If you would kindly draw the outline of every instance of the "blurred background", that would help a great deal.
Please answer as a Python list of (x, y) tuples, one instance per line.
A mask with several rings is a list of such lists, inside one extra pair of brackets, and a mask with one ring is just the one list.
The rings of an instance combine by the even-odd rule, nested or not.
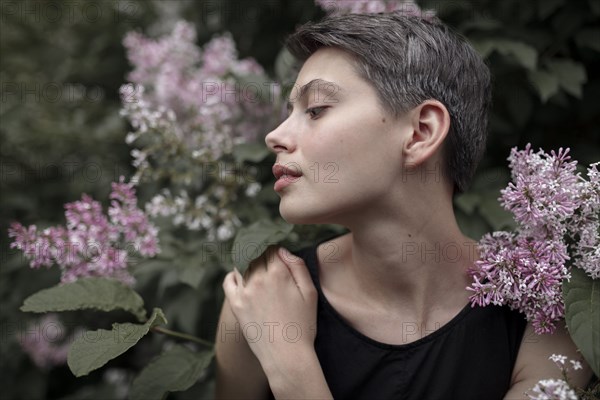
[[(29, 269), (27, 260), (10, 246), (7, 230), (12, 220), (43, 227), (64, 224), (64, 204), (79, 199), (84, 192), (106, 204), (111, 182), (136, 174), (131, 147), (125, 140), (132, 126), (120, 112), (123, 105), (118, 91), (132, 69), (122, 41), (127, 33), (135, 30), (153, 39), (169, 34), (180, 20), (188, 21), (197, 31), (196, 45), (200, 47), (217, 35), (230, 32), (240, 58), (252, 57), (274, 83), (292, 73), (284, 67), (283, 40), (301, 23), (322, 18), (326, 12), (311, 0), (136, 1), (130, 0), (1, 1), (0, 50), (0, 141), (0, 385), (3, 399), (40, 399), (125, 398), (130, 381), (164, 344), (164, 338), (151, 336), (126, 354), (84, 378), (75, 378), (64, 363), (37, 362), (22, 348), (23, 335), (40, 336), (39, 316), (18, 311), (26, 296), (59, 282), (61, 272), (56, 268)], [(510, 180), (506, 159), (512, 146), (523, 148), (528, 142), (547, 151), (570, 146), (572, 157), (584, 166), (600, 160), (600, 2), (591, 0), (454, 1), (418, 1), (421, 10), (432, 10), (441, 19), (469, 39), (486, 60), (494, 75), (494, 102), (487, 151), (471, 189), (455, 199), (460, 224), (468, 235), (477, 239), (485, 232), (512, 227), (510, 218), (498, 205), (499, 190)], [(134, 275), (147, 306), (162, 306), (173, 328), (213, 341), (222, 298), (221, 281), (228, 269), (218, 261), (207, 263), (197, 258), (197, 249), (207, 238), (206, 234), (164, 221), (159, 222), (163, 235), (160, 242), (173, 248), (163, 252), (163, 263), (146, 264)], [(123, 316), (112, 315), (110, 319), (90, 312), (61, 315), (64, 329), (72, 330), (81, 325), (107, 324)], [(210, 398), (214, 373), (210, 367), (201, 380), (186, 392), (169, 394), (172, 399)], [(258, 212), (247, 202), (243, 221), (277, 217), (277, 202), (266, 194), (256, 200), (264, 206)], [(290, 240), (297, 246), (337, 231), (335, 227), (301, 227)], [(162, 188), (174, 186), (173, 179), (138, 186), (140, 204), (148, 202)], [(188, 266), (195, 266), (191, 278)], [(267, 155), (254, 161), (270, 160)]]

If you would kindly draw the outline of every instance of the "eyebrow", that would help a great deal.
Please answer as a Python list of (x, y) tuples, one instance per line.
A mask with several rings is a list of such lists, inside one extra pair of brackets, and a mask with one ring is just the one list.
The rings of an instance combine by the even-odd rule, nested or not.
[[(298, 94), (295, 101), (304, 98), (311, 89), (323, 90), (327, 92), (332, 95), (343, 90), (340, 86), (333, 82), (318, 78), (312, 80), (303, 86), (299, 88)], [(293, 105), (292, 101), (288, 99), (287, 104), (287, 110), (289, 111), (293, 109)]]

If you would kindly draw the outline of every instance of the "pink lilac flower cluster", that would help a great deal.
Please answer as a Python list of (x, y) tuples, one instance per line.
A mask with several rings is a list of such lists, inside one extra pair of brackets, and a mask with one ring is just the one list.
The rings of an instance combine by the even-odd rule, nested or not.
[(222, 154), (230, 152), (233, 144), (253, 141), (266, 132), (265, 122), (273, 113), (273, 105), (280, 92), (279, 86), (273, 82), (269, 82), (262, 67), (254, 60), (250, 58), (239, 60), (235, 45), (229, 33), (213, 38), (202, 50), (195, 45), (196, 31), (190, 23), (179, 21), (170, 34), (155, 40), (146, 37), (138, 32), (131, 32), (123, 39), (127, 55), (134, 69), (128, 76), (130, 83), (122, 86), (121, 93), (123, 107), (122, 114), (127, 116), (136, 131), (130, 134), (128, 141), (132, 142), (151, 128), (167, 129), (199, 156), (203, 155), (217, 160)]
[(557, 321), (564, 316), (564, 305), (562, 295), (562, 281), (570, 279), (569, 264), (581, 268), (594, 279), (600, 276), (599, 250), (600, 246), (600, 186), (597, 169), (598, 163), (592, 165), (588, 170), (588, 181), (576, 172), (576, 161), (570, 161), (569, 149), (547, 154), (540, 149), (536, 154), (528, 144), (525, 150), (512, 149), (509, 159), (513, 180), (502, 192), (500, 200), (504, 208), (513, 213), (517, 226), (516, 232), (495, 232), (484, 236), (479, 244), (480, 258), (470, 271), (473, 282), (467, 289), (474, 292), (470, 298), (473, 305), (505, 304), (524, 313), (538, 334), (554, 332)]
[(52, 367), (65, 364), (67, 360), (67, 355), (71, 340), (66, 338), (66, 328), (54, 314), (48, 314), (39, 320), (28, 325), (27, 329), (19, 333), (19, 343), (24, 352), (28, 355), (35, 365), (42, 369), (48, 369)]
[(579, 399), (576, 393), (567, 383), (567, 382), (561, 379), (546, 379), (544, 380), (540, 380), (532, 390), (532, 393), (528, 393), (529, 398), (533, 400), (577, 400)]
[(16, 221), (9, 229), (9, 237), (14, 238), (10, 248), (21, 249), (33, 268), (48, 267), (56, 264), (62, 269), (61, 282), (71, 282), (83, 277), (108, 277), (118, 279), (128, 284), (133, 284), (134, 280), (127, 268), (129, 251), (145, 257), (151, 257), (159, 253), (157, 228), (149, 222), (147, 216), (137, 206), (137, 200), (132, 183), (124, 183), (122, 177), (119, 183), (112, 183), (111, 202), (108, 212), (108, 217), (103, 213), (101, 204), (84, 194), (81, 200), (65, 204), (66, 227), (61, 226), (46, 228), (40, 232), (35, 224), (25, 227)]
[(134, 69), (128, 76), (129, 83), (121, 87), (122, 115), (127, 117), (134, 130), (126, 136), (126, 143), (138, 147), (132, 150), (133, 164), (137, 171), (132, 180), (157, 182), (163, 185), (161, 191), (145, 207), (150, 216), (170, 217), (175, 225), (182, 225), (191, 230), (202, 231), (209, 241), (216, 240), (222, 241), (231, 239), (241, 224), (234, 209), (234, 203), (255, 196), (262, 187), (257, 181), (258, 172), (233, 159), (235, 145), (256, 142), (275, 126), (280, 99), (280, 86), (274, 82), (270, 82), (262, 67), (252, 59), (239, 59), (234, 41), (228, 33), (214, 38), (201, 49), (195, 45), (196, 31), (191, 23), (179, 21), (170, 34), (152, 40), (138, 32), (128, 33), (124, 40), (127, 55)]
[[(531, 393), (526, 393), (529, 398), (533, 400), (579, 400), (576, 392), (569, 383), (568, 372), (578, 370), (584, 368), (579, 360), (568, 360), (567, 356), (561, 355), (553, 354), (548, 358), (554, 362), (561, 371), (563, 375), (564, 379), (549, 379), (541, 380), (531, 389)], [(567, 359), (570, 363), (566, 363)]]
[(435, 11), (430, 10), (422, 11), (420, 7), (413, 1), (409, 0), (315, 0), (315, 3), (324, 10), (331, 14), (360, 13), (372, 13), (395, 12), (410, 16), (419, 16), (428, 19), (435, 17)]

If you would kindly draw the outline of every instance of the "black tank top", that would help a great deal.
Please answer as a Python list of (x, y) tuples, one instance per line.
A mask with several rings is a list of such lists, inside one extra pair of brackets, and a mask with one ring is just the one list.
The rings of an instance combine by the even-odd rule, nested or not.
[(319, 294), (317, 317), (317, 330), (315, 349), (330, 390), (335, 400), (354, 399), (383, 400), (391, 399), (422, 400), (487, 400), (502, 399), (510, 387), (512, 372), (527, 322), (523, 315), (504, 306), (471, 307), (469, 303), (449, 322), (423, 337), (407, 344), (395, 345), (380, 343), (362, 334), (349, 325), (328, 302), (321, 289), (318, 274), (317, 246), (326, 240), (294, 253), (304, 259)]

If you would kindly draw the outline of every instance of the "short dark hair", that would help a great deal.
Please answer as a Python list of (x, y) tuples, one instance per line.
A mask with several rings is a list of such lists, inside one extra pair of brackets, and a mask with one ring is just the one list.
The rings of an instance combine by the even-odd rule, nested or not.
[(466, 190), (484, 153), (487, 135), (488, 114), (491, 103), (491, 76), (487, 65), (466, 39), (435, 18), (402, 15), (398, 13), (382, 13), (378, 14), (352, 14), (327, 17), (318, 23), (310, 22), (302, 26), (287, 39), (286, 47), (299, 61), (304, 61), (321, 47), (333, 47), (341, 49), (353, 55), (358, 74), (373, 85), (384, 108), (394, 115), (399, 116), (429, 99), (435, 99), (444, 104), (450, 114), (451, 125), (444, 149), (444, 174), (453, 181), (456, 193)]

